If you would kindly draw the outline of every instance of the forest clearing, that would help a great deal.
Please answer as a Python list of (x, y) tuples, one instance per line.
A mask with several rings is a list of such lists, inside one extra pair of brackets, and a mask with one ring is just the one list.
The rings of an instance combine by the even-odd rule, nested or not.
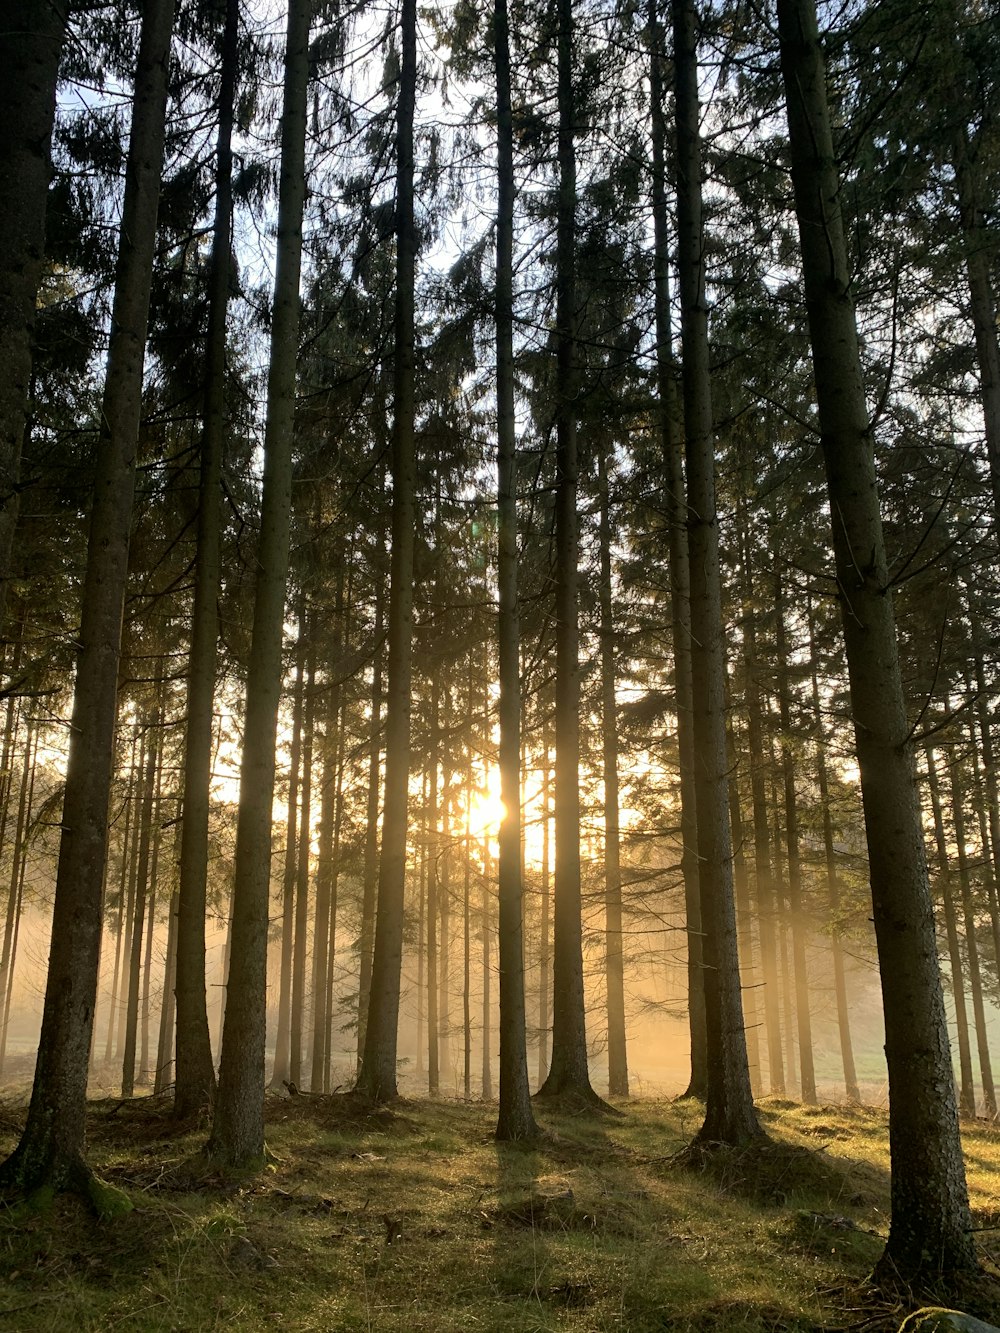
[[(879, 1293), (866, 1282), (886, 1240), (888, 1199), (887, 1117), (881, 1109), (765, 1101), (759, 1109), (772, 1146), (723, 1152), (696, 1169), (675, 1161), (697, 1128), (704, 1110), (692, 1101), (630, 1101), (618, 1116), (545, 1115), (549, 1139), (530, 1149), (494, 1141), (495, 1106), (411, 1099), (381, 1110), (361, 1109), (347, 1097), (269, 1097), (266, 1124), (271, 1163), (261, 1174), (228, 1180), (192, 1175), (191, 1159), (205, 1135), (172, 1121), (168, 1098), (105, 1099), (90, 1106), (90, 1157), (106, 1179), (129, 1191), (135, 1210), (98, 1225), (76, 1199), (59, 1199), (57, 1218), (0, 1212), (1, 1326), (33, 1333), (119, 1329), (155, 1333), (293, 1330), (297, 1333), (544, 1333), (822, 1333), (894, 1333), (918, 1297)], [(994, 1275), (1000, 1258), (1000, 1130), (982, 1122), (964, 1126), (970, 1196), (982, 1261)], [(986, 1318), (1000, 1314), (1000, 1294), (983, 1278), (967, 1285), (964, 1307)], [(3, 1147), (13, 1143), (19, 1116), (8, 1102), (2, 1115)]]

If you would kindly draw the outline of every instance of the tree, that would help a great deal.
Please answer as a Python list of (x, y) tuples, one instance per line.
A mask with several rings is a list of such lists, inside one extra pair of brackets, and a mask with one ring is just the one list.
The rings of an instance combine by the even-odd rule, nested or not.
[(574, 44), (573, 0), (558, 0), (556, 11), (558, 102), (558, 171), (556, 245), (556, 360), (555, 607), (556, 667), (555, 690), (555, 865), (554, 888), (552, 1052), (549, 1072), (537, 1095), (569, 1097), (595, 1103), (599, 1100), (590, 1085), (587, 1052), (582, 943), (580, 841), (580, 687), (578, 573), (579, 553), (577, 420), (579, 383), (576, 345), (578, 319), (576, 257), (577, 178), (575, 141)]
[(263, 1159), (264, 1122), (267, 933), (270, 892), (276, 725), (282, 676), (283, 629), (289, 552), (292, 475), (292, 448), (298, 344), (303, 209), (306, 191), (305, 146), (311, 0), (290, 0), (287, 25), (278, 210), (278, 230), (269, 369), (260, 532), (241, 766), (230, 944), (231, 952), (218, 1087), (211, 1132), (205, 1151), (208, 1161), (223, 1167), (245, 1167)]
[(702, 215), (696, 8), (692, 0), (672, 0), (676, 91), (678, 278), (681, 299), (684, 409), (692, 652), (695, 795), (704, 952), (707, 1061), (706, 1116), (695, 1142), (741, 1144), (763, 1137), (753, 1108), (740, 991), (728, 799), (728, 760), (725, 723), (725, 672), (708, 333)]
[(682, 864), (687, 939), (689, 1024), (691, 1051), (691, 1072), (687, 1095), (704, 1098), (707, 1082), (704, 991), (692, 717), (692, 684), (689, 559), (682, 440), (678, 438), (675, 370), (672, 348), (668, 205), (667, 196), (667, 134), (664, 110), (663, 32), (657, 0), (649, 0), (647, 20), (650, 52), (650, 105), (652, 161), (651, 194), (654, 234), (654, 314), (656, 341), (657, 413), (655, 427), (662, 459), (664, 506), (668, 537), (672, 645), (681, 809)]
[(494, 43), (497, 108), (498, 205), (496, 261), (496, 344), (498, 467), (498, 627), (499, 705), (501, 798), (505, 807), (499, 840), (500, 1107), (496, 1135), (499, 1140), (524, 1140), (537, 1135), (530, 1099), (527, 1066), (523, 942), (522, 825), (520, 784), (521, 740), (520, 639), (518, 606), (517, 485), (513, 335), (513, 249), (514, 183), (508, 10), (506, 0), (496, 0), (494, 11)]
[(213, 723), (218, 629), (218, 603), (221, 574), (221, 470), (226, 428), (226, 349), (231, 260), (232, 137), (237, 71), (238, 6), (235, 0), (227, 0), (222, 38), (212, 251), (209, 279), (209, 318), (206, 345), (205, 390), (200, 467), (194, 601), (188, 671), (188, 702), (178, 899), (176, 981), (177, 1029), (175, 1113), (182, 1117), (208, 1106), (214, 1093), (215, 1082), (205, 994), (205, 922)]
[(17, 1147), (0, 1169), (0, 1182), (30, 1192), (44, 1187), (82, 1190), (99, 1210), (114, 1206), (113, 1195), (96, 1185), (84, 1160), (86, 1087), (99, 963), (109, 798), (113, 763), (118, 671), (138, 444), (144, 356), (163, 152), (168, 63), (174, 7), (173, 0), (145, 0), (136, 71), (126, 181), (83, 600), (48, 974), (37, 1063), (26, 1125)]
[(413, 562), (416, 487), (415, 468), (415, 285), (414, 154), (413, 129), (417, 73), (415, 0), (401, 0), (401, 52), (396, 125), (396, 279), (393, 378), (392, 496), (386, 692), (384, 807), (380, 854), (376, 920), (364, 1050), (356, 1088), (379, 1103), (396, 1096), (396, 1057), (403, 933), (410, 755), (410, 693), (412, 673)]
[(932, 1275), (976, 1268), (919, 807), (916, 793), (910, 728), (905, 710), (882, 528), (870, 424), (863, 383), (840, 192), (816, 13), (812, 0), (778, 0), (779, 41), (791, 154), (792, 175), (822, 443), (868, 845), (872, 895), (883, 994), (889, 1086), (892, 1211), (889, 1239), (875, 1273), (881, 1280), (912, 1283)]
[(0, 363), (5, 367), (0, 383), (0, 626), (5, 615), (12, 545), (17, 517), (21, 453), (27, 415), (37, 297), (43, 271), (46, 205), (51, 173), (50, 147), (56, 100), (56, 83), (70, 5), (68, 0), (15, 0), (5, 8), (3, 41), (0, 45), (0, 114), (4, 128), (0, 153), (0, 232), (5, 238), (5, 260), (0, 273)]

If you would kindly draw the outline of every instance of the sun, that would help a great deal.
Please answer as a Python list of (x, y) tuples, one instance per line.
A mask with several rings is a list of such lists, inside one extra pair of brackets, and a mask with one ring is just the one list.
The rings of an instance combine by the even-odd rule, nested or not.
[(490, 769), (487, 774), (485, 787), (477, 789), (472, 795), (469, 811), (469, 825), (471, 836), (478, 838), (495, 838), (498, 834), (501, 823), (506, 816), (506, 809), (499, 793), (499, 772), (495, 769)]

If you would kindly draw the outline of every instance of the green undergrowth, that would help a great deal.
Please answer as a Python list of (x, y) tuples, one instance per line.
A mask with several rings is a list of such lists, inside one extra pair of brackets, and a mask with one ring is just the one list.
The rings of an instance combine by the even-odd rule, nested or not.
[[(770, 1101), (760, 1107), (770, 1142), (761, 1150), (682, 1155), (700, 1123), (695, 1102), (635, 1101), (621, 1118), (538, 1111), (547, 1135), (535, 1148), (494, 1143), (495, 1107), (411, 1100), (376, 1113), (346, 1098), (301, 1097), (268, 1100), (268, 1166), (255, 1175), (228, 1179), (192, 1169), (206, 1126), (175, 1126), (167, 1100), (95, 1102), (89, 1118), (89, 1161), (105, 1182), (129, 1194), (134, 1211), (99, 1223), (81, 1201), (58, 1195), (45, 1212), (0, 1211), (0, 1326), (20, 1330), (265, 1330), (534, 1333), (550, 1330), (692, 1333), (897, 1329), (907, 1306), (880, 1303), (864, 1282), (885, 1243), (888, 1202), (886, 1119), (882, 1111)], [(984, 1260), (992, 1268), (1000, 1253), (1000, 1131), (977, 1125), (967, 1131), (970, 1189)], [(0, 1151), (16, 1142), (18, 1112), (0, 1107)]]

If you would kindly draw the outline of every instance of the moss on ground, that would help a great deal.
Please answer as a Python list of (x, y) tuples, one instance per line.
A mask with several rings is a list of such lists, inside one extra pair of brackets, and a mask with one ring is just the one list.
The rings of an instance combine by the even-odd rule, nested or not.
[[(620, 1117), (567, 1115), (539, 1108), (548, 1136), (532, 1147), (498, 1145), (493, 1139), (495, 1107), (415, 1100), (377, 1111), (347, 1097), (269, 1099), (267, 1134), (273, 1160), (259, 1173), (228, 1178), (191, 1170), (206, 1129), (176, 1126), (163, 1099), (94, 1103), (89, 1119), (90, 1164), (135, 1210), (99, 1224), (80, 1200), (55, 1198), (46, 1213), (0, 1212), (0, 1318), (18, 1330), (210, 1330), (385, 1331), (540, 1333), (548, 1330), (695, 1333), (702, 1330), (797, 1333), (863, 1326), (872, 1333), (898, 1328), (906, 1307), (881, 1305), (864, 1283), (886, 1235), (888, 1197), (885, 1114), (861, 1108), (762, 1104), (771, 1146), (748, 1154), (723, 1154), (697, 1168), (677, 1165), (677, 1155), (698, 1127), (697, 1105), (637, 1100)], [(999, 1259), (1000, 1159), (1000, 1132), (976, 1124), (967, 1129), (972, 1200), (986, 1264)], [(9, 1106), (0, 1118), (0, 1150), (16, 1141), (16, 1116)]]

